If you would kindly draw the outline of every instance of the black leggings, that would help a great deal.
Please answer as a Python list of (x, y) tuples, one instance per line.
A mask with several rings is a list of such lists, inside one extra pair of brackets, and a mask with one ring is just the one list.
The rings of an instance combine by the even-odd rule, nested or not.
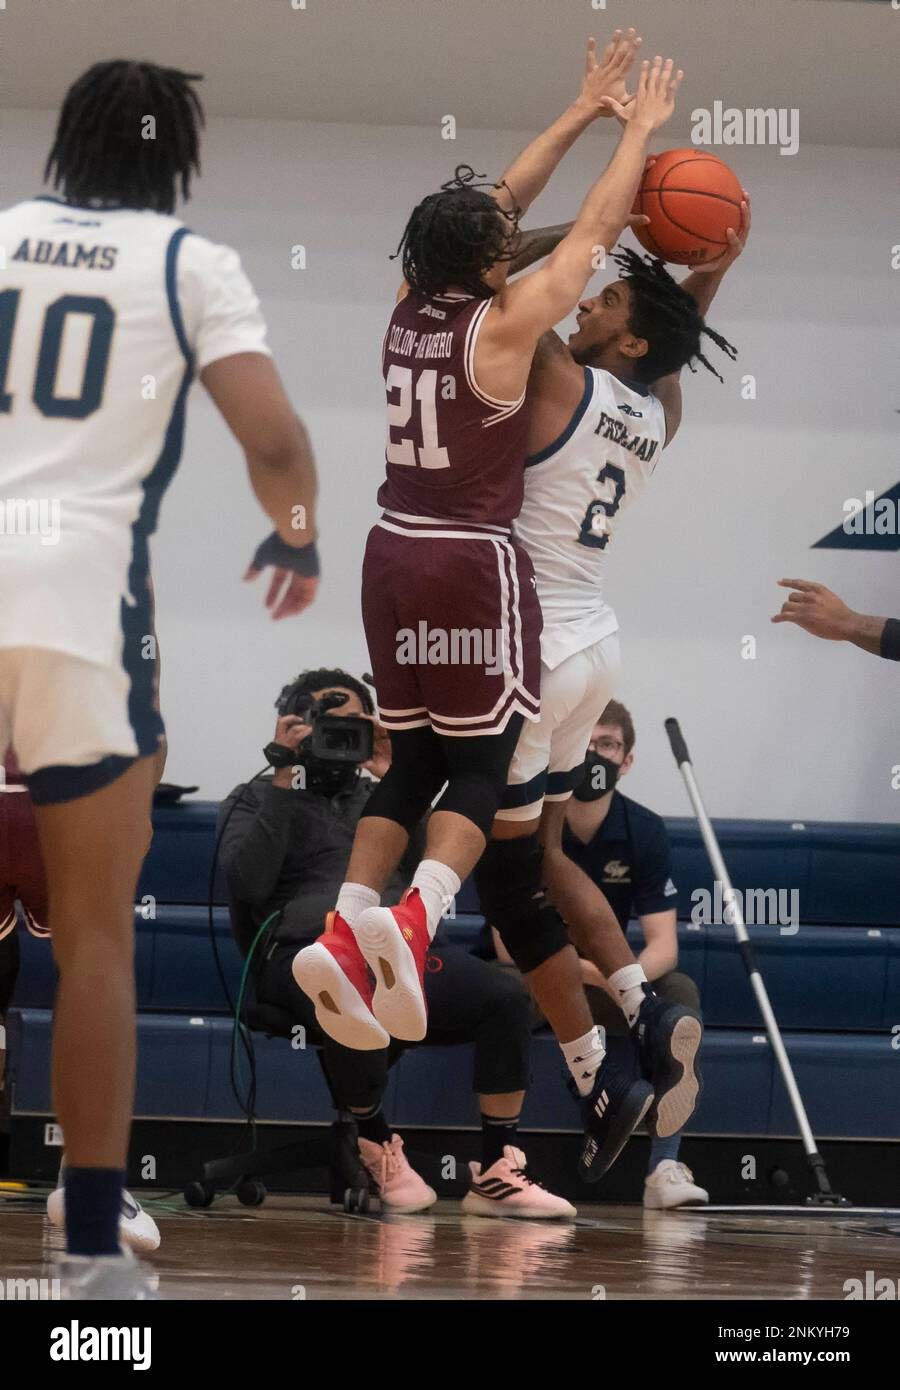
[(0, 1016), (5, 1014), (11, 1002), (19, 970), (19, 946), (18, 923), (14, 921), (11, 931), (0, 941)]
[(438, 734), (430, 727), (391, 732), (392, 760), (389, 770), (370, 796), (362, 815), (382, 817), (396, 822), (409, 832), (417, 825), (446, 782), (446, 788), (436, 809), (456, 812), (470, 820), (488, 837), (506, 785), (508, 770), (523, 723), (523, 715), (514, 712), (502, 732), (490, 735), (451, 737)]
[[(461, 945), (431, 947), (426, 961), (425, 992), (428, 1008), (428, 1032), (420, 1046), (475, 1042), (472, 1085), (475, 1092), (486, 1096), (524, 1090), (528, 1085), (531, 1024), (531, 997), (517, 974), (474, 957)], [(301, 943), (279, 945), (261, 967), (256, 986), (258, 999), (283, 1009), (306, 1028), (310, 1042), (322, 1045), (324, 1063), (336, 1101), (341, 1108), (367, 1109), (379, 1102), (387, 1086), (389, 1069), (407, 1045), (393, 1039), (388, 1049), (364, 1052), (347, 1049), (321, 1033), (316, 1023), (314, 1005), (294, 981), (290, 965)]]

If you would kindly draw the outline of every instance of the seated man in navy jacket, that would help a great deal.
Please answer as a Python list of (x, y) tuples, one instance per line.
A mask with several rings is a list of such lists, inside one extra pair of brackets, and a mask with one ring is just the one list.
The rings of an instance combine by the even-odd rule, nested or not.
[[(646, 944), (637, 958), (658, 996), (699, 1012), (699, 994), (693, 980), (677, 971), (678, 953), (676, 903), (678, 894), (671, 876), (669, 842), (662, 817), (621, 794), (615, 783), (632, 767), (635, 736), (631, 715), (618, 701), (610, 701), (593, 730), (582, 779), (567, 804), (567, 820), (563, 841), (564, 850), (603, 891), (624, 932), (632, 916), (638, 917)], [(691, 1171), (677, 1160), (681, 1134), (653, 1140), (644, 1193), (644, 1206), (656, 1209), (707, 1203), (709, 1194), (694, 1183)], [(581, 953), (582, 976), (594, 1021), (605, 1028), (610, 1051), (629, 1048), (626, 1023), (619, 1003), (596, 966)], [(512, 968), (512, 963), (496, 932), (485, 927), (477, 949), (483, 958), (493, 957)], [(576, 948), (580, 944), (569, 928)]]
[[(568, 803), (564, 845), (566, 852), (603, 891), (624, 932), (631, 918), (637, 916), (646, 943), (637, 957), (657, 995), (700, 1012), (699, 992), (692, 978), (678, 972), (677, 891), (671, 875), (670, 846), (662, 817), (622, 794), (616, 784), (632, 767), (635, 732), (631, 714), (615, 699), (606, 706), (592, 732), (582, 780)], [(708, 1194), (694, 1183), (690, 1169), (677, 1161), (680, 1135), (653, 1140), (644, 1193), (645, 1207), (665, 1208), (706, 1203)], [(590, 961), (582, 959), (582, 973), (594, 1020), (606, 1028), (609, 1038), (626, 1033), (622, 1012), (599, 970)]]
[[(281, 1009), (323, 1046), (323, 1059), (337, 1102), (356, 1116), (361, 1158), (386, 1208), (406, 1212), (425, 1210), (437, 1200), (435, 1192), (410, 1165), (381, 1108), (390, 1066), (404, 1046), (393, 1039), (386, 1048), (362, 1052), (339, 1044), (316, 1025), (316, 1006), (294, 979), (293, 962), (300, 949), (319, 937), (344, 879), (358, 819), (374, 786), (390, 764), (390, 741), (377, 723), (373, 759), (362, 765), (328, 761), (311, 755), (307, 742), (312, 729), (294, 710), (308, 698), (345, 697), (330, 713), (374, 718), (373, 699), (363, 683), (339, 669), (303, 672), (279, 697), (274, 744), (293, 753), (272, 775), (235, 788), (220, 808), (221, 860), (230, 894), (233, 926), (241, 954), (252, 955), (252, 976), (257, 999)], [(524, 1153), (516, 1144), (517, 1126), (529, 1074), (530, 1000), (521, 982), (474, 958), (464, 947), (441, 944), (439, 932), (427, 955), (425, 981), (429, 1023), (424, 1044), (474, 1042), (474, 1087), (478, 1095), (482, 1125), (482, 1163), (472, 1165), (472, 1184), (462, 1203), (465, 1212), (486, 1216), (572, 1218), (575, 1208), (528, 1178)], [(411, 880), (424, 839), (416, 847), (414, 838), (383, 899), (396, 904)]]

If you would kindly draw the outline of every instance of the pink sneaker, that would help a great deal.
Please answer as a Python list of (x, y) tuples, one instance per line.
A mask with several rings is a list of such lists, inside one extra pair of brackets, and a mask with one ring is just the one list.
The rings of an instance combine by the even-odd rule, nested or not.
[(373, 1180), (384, 1208), (392, 1212), (407, 1213), (423, 1211), (436, 1203), (437, 1195), (411, 1166), (405, 1156), (403, 1142), (399, 1135), (393, 1134), (391, 1140), (379, 1144), (361, 1137), (357, 1140), (361, 1161)]
[(572, 1219), (577, 1215), (576, 1208), (566, 1200), (551, 1193), (528, 1177), (526, 1170), (526, 1157), (523, 1151), (507, 1144), (501, 1157), (482, 1175), (480, 1164), (471, 1162), (472, 1184), (462, 1203), (463, 1212), (473, 1215), (492, 1217), (511, 1217), (537, 1219)]
[(375, 1050), (387, 1048), (391, 1039), (372, 1013), (372, 989), (366, 964), (350, 927), (336, 911), (328, 914), (325, 931), (315, 942), (299, 951), (292, 962), (292, 973), (297, 984), (314, 1003), (317, 1022), (323, 1031), (336, 1042), (354, 1050)]
[(424, 905), (417, 889), (409, 889), (400, 904), (392, 908), (373, 907), (364, 911), (357, 920), (355, 933), (360, 949), (375, 977), (372, 1010), (377, 1020), (392, 1037), (406, 1041), (421, 1041), (427, 1032), (427, 1009), (423, 985), (426, 956), (430, 942)]

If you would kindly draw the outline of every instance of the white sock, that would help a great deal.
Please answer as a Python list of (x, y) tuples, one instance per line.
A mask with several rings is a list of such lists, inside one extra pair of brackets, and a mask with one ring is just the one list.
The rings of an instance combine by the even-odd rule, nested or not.
[(582, 1037), (567, 1043), (560, 1043), (561, 1050), (581, 1096), (587, 1096), (592, 1088), (595, 1075), (606, 1054), (602, 1033), (599, 1025), (594, 1025), (590, 1031)]
[(608, 982), (614, 991), (630, 1028), (634, 1023), (644, 998), (643, 985), (648, 982), (642, 965), (635, 963), (621, 968), (609, 977)]
[(461, 887), (461, 880), (450, 867), (434, 859), (422, 859), (413, 878), (411, 887), (418, 889), (425, 907), (429, 936), (432, 941), (440, 922)]
[(362, 913), (369, 908), (380, 906), (381, 896), (374, 890), (364, 885), (345, 882), (340, 889), (336, 905), (336, 909), (352, 929)]

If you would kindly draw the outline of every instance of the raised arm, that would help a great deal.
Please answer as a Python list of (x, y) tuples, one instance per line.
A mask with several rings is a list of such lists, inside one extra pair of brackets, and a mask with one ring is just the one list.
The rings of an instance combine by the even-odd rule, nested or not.
[[(744, 189), (744, 200), (741, 204), (741, 224), (737, 230), (729, 228), (727, 232), (728, 248), (720, 257), (693, 271), (681, 282), (681, 287), (695, 299), (701, 314), (705, 317), (726, 272), (743, 251), (749, 234), (751, 221), (749, 196)], [(679, 371), (652, 383), (652, 390), (662, 404), (666, 420), (666, 445), (671, 443), (680, 425), (682, 416), (682, 391)]]
[(619, 143), (606, 171), (590, 190), (572, 227), (540, 269), (503, 288), (496, 298), (491, 332), (498, 342), (537, 341), (541, 334), (565, 317), (577, 304), (597, 264), (598, 252), (613, 245), (625, 226), (642, 175), (650, 136), (671, 116), (682, 73), (674, 70), (672, 59), (658, 58), (643, 64), (637, 94), (627, 111), (617, 102), (612, 106), (626, 122)]
[(583, 82), (579, 96), (553, 124), (525, 148), (504, 173), (494, 195), (504, 211), (516, 210), (521, 217), (543, 189), (557, 166), (582, 132), (599, 117), (614, 115), (615, 103), (621, 104), (625, 96), (625, 77), (642, 40), (631, 27), (624, 32), (617, 30), (601, 57), (597, 60), (595, 40), (589, 39)]
[(508, 274), (514, 275), (528, 268), (533, 264), (549, 255), (571, 230), (575, 223), (571, 222), (546, 227), (520, 231), (515, 254), (508, 263)]

